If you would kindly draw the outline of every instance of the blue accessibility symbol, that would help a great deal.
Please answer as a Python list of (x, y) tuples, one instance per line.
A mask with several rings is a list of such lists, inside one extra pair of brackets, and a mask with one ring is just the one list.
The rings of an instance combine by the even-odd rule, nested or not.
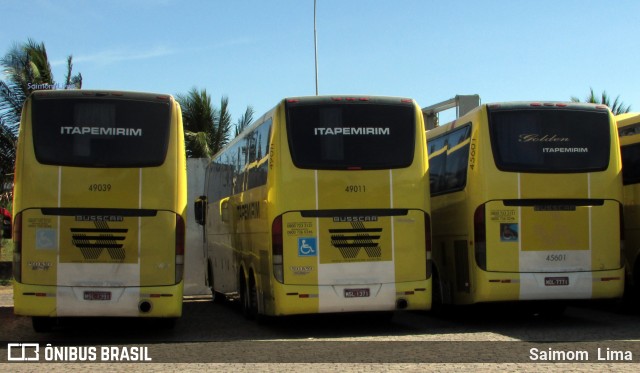
[(302, 237), (298, 239), (298, 256), (317, 256), (317, 239), (314, 237)]

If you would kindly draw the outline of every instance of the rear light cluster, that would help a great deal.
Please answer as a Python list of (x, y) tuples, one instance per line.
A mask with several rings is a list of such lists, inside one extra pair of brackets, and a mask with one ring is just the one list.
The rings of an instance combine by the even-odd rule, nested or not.
[[(348, 102), (368, 102), (372, 99), (368, 97), (343, 97), (335, 96), (330, 98), (333, 101), (339, 102), (343, 101)], [(291, 98), (286, 100), (287, 103), (295, 104), (300, 102), (300, 99), (295, 98)], [(413, 99), (407, 98), (401, 98), (400, 101), (402, 103), (408, 103), (413, 104)]]
[(485, 205), (481, 204), (476, 210), (474, 214), (474, 246), (475, 258), (477, 265), (483, 270), (487, 269), (486, 257), (487, 259), (486, 250), (486, 230), (485, 209)]
[(370, 100), (369, 98), (365, 97), (355, 98), (357, 97), (331, 97), (332, 101), (346, 101), (350, 102), (361, 101), (365, 102)]
[[(534, 107), (556, 107), (561, 108), (570, 107), (571, 105), (570, 103), (554, 102), (549, 102), (545, 103), (541, 102), (533, 102), (529, 104), (529, 106)], [(490, 104), (487, 106), (491, 109), (496, 109), (501, 107), (501, 104)], [(594, 106), (597, 109), (605, 109), (609, 108), (605, 105), (600, 105), (602, 104)]]
[(275, 279), (280, 283), (284, 283), (283, 260), (283, 243), (282, 216), (277, 216), (274, 220), (272, 224), (272, 249), (273, 271)]
[(424, 215), (425, 233), (426, 269), (426, 277), (428, 280), (431, 276), (432, 258), (432, 251), (432, 242), (431, 227), (431, 223), (429, 214), (425, 213)]
[(176, 214), (175, 247), (175, 283), (178, 284), (183, 280), (184, 268), (185, 237), (185, 224), (184, 220), (181, 215)]
[(625, 257), (624, 253), (625, 243), (625, 232), (624, 215), (624, 211), (623, 206), (621, 203), (619, 206), (619, 214), (620, 236), (620, 266), (624, 268), (625, 262)]
[(22, 254), (21, 256), (22, 248), (22, 214), (18, 213), (15, 217), (13, 224), (13, 241), (14, 245), (13, 254), (13, 266), (12, 270), (15, 281), (21, 282), (21, 274)]

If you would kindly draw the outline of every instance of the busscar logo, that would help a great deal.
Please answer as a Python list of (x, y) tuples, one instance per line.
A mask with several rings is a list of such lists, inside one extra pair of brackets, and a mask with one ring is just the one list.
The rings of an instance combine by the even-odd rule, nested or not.
[(336, 222), (374, 222), (378, 221), (378, 217), (376, 216), (341, 216), (337, 217), (333, 217), (333, 221)]
[(331, 245), (338, 249), (344, 259), (355, 259), (363, 248), (369, 258), (379, 258), (383, 255), (379, 243), (380, 235), (383, 230), (382, 228), (366, 228), (363, 221), (377, 221), (377, 217), (359, 217), (362, 218), (375, 218), (375, 220), (340, 220), (347, 218), (359, 218), (357, 217), (334, 217), (334, 222), (350, 222), (352, 229), (328, 229), (331, 236)]
[(120, 222), (124, 221), (124, 217), (110, 215), (102, 216), (78, 215), (75, 220), (81, 222), (93, 222), (96, 228), (70, 228), (72, 235), (72, 244), (80, 250), (84, 259), (91, 261), (98, 261), (104, 250), (106, 249), (110, 258), (110, 262), (122, 262), (125, 258), (125, 250), (122, 242), (125, 240), (128, 229), (113, 229), (109, 227), (108, 222)]

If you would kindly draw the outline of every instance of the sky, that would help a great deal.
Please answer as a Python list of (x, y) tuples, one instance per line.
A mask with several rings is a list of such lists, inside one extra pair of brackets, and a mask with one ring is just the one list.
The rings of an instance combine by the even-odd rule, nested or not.
[[(598, 94), (604, 91), (640, 112), (640, 0), (538, 0), (534, 1), (514, 0), (317, 0), (318, 91), (320, 95), (377, 95), (411, 97), (424, 107), (464, 94), (478, 94), (483, 103), (505, 101), (568, 101), (573, 96), (585, 99), (591, 87)], [(129, 90), (174, 94), (184, 94), (194, 87), (207, 90), (218, 108), (222, 96), (228, 96), (234, 123), (250, 105), (255, 111), (255, 120), (285, 97), (315, 95), (314, 0), (212, 0), (208, 1), (144, 0), (83, 1), (77, 0), (2, 0), (0, 4), (0, 55), (7, 53), (13, 44), (32, 40), (45, 43), (56, 81), (63, 81), (66, 71), (66, 56), (73, 55), (73, 71), (83, 73), (83, 89)]]

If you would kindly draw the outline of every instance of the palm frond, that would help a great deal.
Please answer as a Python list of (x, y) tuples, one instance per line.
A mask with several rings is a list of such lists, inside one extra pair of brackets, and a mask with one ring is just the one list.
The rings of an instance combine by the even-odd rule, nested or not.
[(72, 55), (67, 56), (67, 73), (65, 77), (65, 82), (64, 89), (68, 89), (73, 88), (80, 89), (82, 85), (82, 76), (80, 72), (76, 75), (72, 76), (73, 63), (72, 62)]
[(246, 109), (245, 113), (239, 118), (235, 125), (235, 135), (236, 137), (246, 128), (253, 122), (253, 118), (254, 112), (253, 108), (249, 105)]
[[(603, 104), (609, 107), (614, 115), (626, 113), (631, 111), (631, 105), (626, 105), (620, 100), (620, 96), (617, 96), (612, 103), (611, 98), (604, 90), (599, 97), (597, 97), (592, 87), (590, 87), (590, 93), (586, 97), (584, 102), (598, 104)], [(573, 102), (581, 102), (578, 98), (572, 95), (571, 100)]]
[(50, 64), (48, 60), (46, 49), (44, 43), (36, 43), (33, 39), (28, 39), (27, 43), (24, 46), (25, 53), (29, 56), (30, 69), (32, 73), (33, 83), (54, 85), (53, 75)]
[(204, 132), (197, 132), (185, 131), (185, 145), (186, 149), (187, 157), (192, 158), (210, 158), (213, 154), (212, 150), (209, 146), (208, 141), (208, 135)]

